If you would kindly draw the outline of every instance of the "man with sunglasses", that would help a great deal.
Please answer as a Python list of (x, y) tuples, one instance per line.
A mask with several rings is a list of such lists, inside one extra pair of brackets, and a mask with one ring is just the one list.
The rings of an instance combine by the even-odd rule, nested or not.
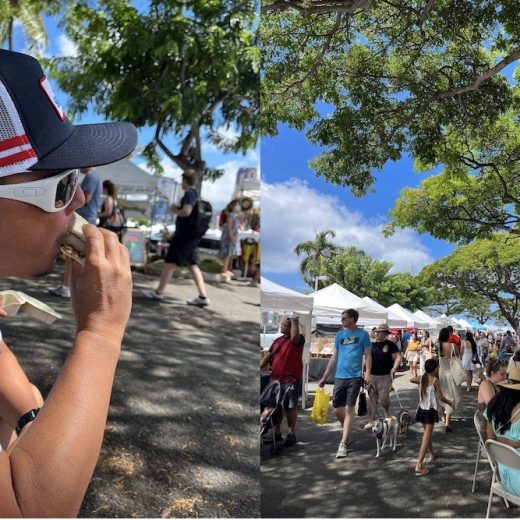
[[(71, 298), (76, 328), (69, 354), (54, 385), (42, 407), (27, 378), (13, 356), (0, 344), (0, 441), (4, 444), (0, 453), (0, 517), (61, 517), (77, 515), (96, 463), (101, 446), (115, 370), (127, 321), (130, 313), (132, 282), (127, 249), (119, 243), (115, 234), (89, 224), (84, 226), (86, 253), (84, 267), (75, 262), (72, 267)], [(82, 190), (78, 186), (78, 169), (111, 163), (126, 157), (136, 145), (137, 132), (131, 123), (109, 123), (73, 126), (57, 102), (48, 80), (36, 60), (24, 54), (0, 50), (0, 277), (16, 277), (42, 275), (52, 270), (61, 245), (74, 224), (75, 212), (85, 201)]]

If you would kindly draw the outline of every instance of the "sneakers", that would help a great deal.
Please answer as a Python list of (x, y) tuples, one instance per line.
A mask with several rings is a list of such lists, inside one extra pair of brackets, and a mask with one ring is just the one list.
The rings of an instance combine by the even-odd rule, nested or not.
[(341, 442), (340, 442), (336, 456), (336, 458), (342, 458), (347, 457), (347, 446), (345, 443)]
[(202, 298), (199, 296), (191, 300), (188, 300), (187, 303), (188, 305), (204, 307), (204, 306), (208, 306), (210, 302), (209, 298)]
[(70, 298), (71, 294), (70, 293), (70, 288), (65, 286), (61, 286), (54, 289), (49, 289), (49, 293), (55, 296), (61, 297), (64, 298)]
[(164, 300), (164, 294), (162, 293), (158, 293), (154, 290), (147, 289), (142, 291), (142, 295), (147, 298), (155, 300), (162, 301)]
[(288, 433), (285, 440), (284, 445), (285, 447), (289, 447), (294, 446), (297, 442), (297, 440), (295, 434), (291, 433)]

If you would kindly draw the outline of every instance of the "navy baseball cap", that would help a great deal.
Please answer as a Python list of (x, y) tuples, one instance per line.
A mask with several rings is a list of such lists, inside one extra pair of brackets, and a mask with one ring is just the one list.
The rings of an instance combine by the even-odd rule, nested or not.
[(0, 49), (0, 177), (29, 170), (62, 170), (91, 167), (107, 164), (120, 160), (131, 153), (137, 144), (137, 131), (133, 124), (126, 122), (115, 122), (95, 124), (73, 125), (69, 120), (53, 94), (50, 83), (37, 60), (25, 54)]

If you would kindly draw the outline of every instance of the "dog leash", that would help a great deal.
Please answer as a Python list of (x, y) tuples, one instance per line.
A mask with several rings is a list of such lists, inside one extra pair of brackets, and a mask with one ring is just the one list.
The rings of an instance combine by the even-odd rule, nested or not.
[(404, 410), (404, 408), (400, 400), (399, 394), (396, 387), (393, 384), (394, 380), (394, 376), (392, 376), (392, 387), (396, 395), (400, 408)]

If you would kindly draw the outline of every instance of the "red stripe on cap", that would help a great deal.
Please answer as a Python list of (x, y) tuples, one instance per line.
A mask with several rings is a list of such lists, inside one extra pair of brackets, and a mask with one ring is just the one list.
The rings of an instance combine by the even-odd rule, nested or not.
[(3, 140), (0, 141), (0, 151), (4, 151), (14, 147), (29, 144), (29, 140), (25, 134), (24, 135), (18, 136)]
[(30, 158), (37, 157), (35, 152), (31, 149), (29, 150), (25, 150), (21, 152), (2, 158), (0, 158), (0, 167), (8, 166), (22, 161)]

